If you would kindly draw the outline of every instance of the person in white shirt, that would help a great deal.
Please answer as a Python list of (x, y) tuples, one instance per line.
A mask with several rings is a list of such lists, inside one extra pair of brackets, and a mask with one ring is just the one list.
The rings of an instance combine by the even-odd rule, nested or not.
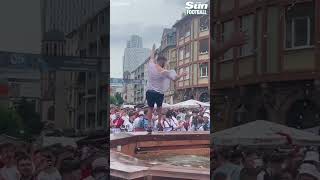
[(9, 143), (5, 145), (4, 144), (1, 154), (3, 162), (5, 165), (4, 167), (0, 169), (0, 180), (14, 180), (18, 179), (19, 175), (18, 168), (17, 170), (15, 159), (15, 147), (13, 144), (9, 144)]
[(43, 155), (46, 159), (47, 160), (43, 162), (46, 163), (42, 166), (44, 166), (44, 169), (38, 174), (37, 179), (40, 180), (62, 180), (62, 176), (61, 175), (55, 166), (56, 159), (52, 153), (50, 152), (44, 152)]
[(179, 123), (174, 117), (173, 119), (172, 112), (173, 111), (167, 111), (166, 116), (163, 120), (163, 125), (164, 129), (162, 129), (166, 132), (172, 131), (176, 131), (179, 127)]
[[(148, 65), (148, 81), (146, 94), (146, 98), (148, 106), (148, 109), (147, 118), (150, 122), (152, 119), (152, 112), (154, 111), (154, 107), (155, 103), (157, 106), (157, 110), (159, 113), (159, 119), (161, 119), (162, 105), (164, 99), (164, 95), (167, 90), (170, 86), (170, 80), (175, 81), (185, 76), (187, 76), (188, 72), (184, 72), (178, 76), (174, 70), (169, 70), (165, 69), (166, 63), (167, 63), (167, 59), (163, 56), (157, 56), (156, 58), (156, 48), (154, 44), (153, 46)], [(150, 135), (152, 131), (153, 130), (151, 126), (147, 130)], [(149, 123), (150, 126), (152, 123)]]
[(125, 121), (125, 126), (128, 132), (133, 132), (135, 130), (135, 126), (134, 122), (135, 120), (135, 116), (134, 112), (130, 111), (132, 112), (129, 112), (129, 117), (127, 121)]

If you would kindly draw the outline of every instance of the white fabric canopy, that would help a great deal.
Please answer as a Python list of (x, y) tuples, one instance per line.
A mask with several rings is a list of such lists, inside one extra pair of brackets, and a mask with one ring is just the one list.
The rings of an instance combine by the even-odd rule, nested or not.
[(122, 108), (127, 108), (134, 109), (135, 106), (133, 105), (122, 105)]
[(280, 145), (284, 145), (288, 143), (288, 135), (294, 145), (304, 145), (302, 146), (311, 145), (320, 145), (320, 136), (307, 132), (293, 128), (267, 121), (258, 120), (253, 122), (242, 125), (221, 131), (213, 134), (213, 141), (215, 145), (222, 146), (244, 145), (251, 146), (261, 146)]
[(47, 147), (45, 146), (50, 146), (56, 144), (61, 144), (63, 146), (73, 146), (71, 147), (77, 148), (76, 140), (77, 141), (83, 138), (77, 138), (61, 137), (47, 137), (45, 136), (43, 137), (42, 146)]
[(192, 100), (189, 100), (185, 101), (172, 105), (173, 108), (196, 108), (201, 106), (204, 107), (210, 107), (210, 104), (201, 102), (200, 101)]

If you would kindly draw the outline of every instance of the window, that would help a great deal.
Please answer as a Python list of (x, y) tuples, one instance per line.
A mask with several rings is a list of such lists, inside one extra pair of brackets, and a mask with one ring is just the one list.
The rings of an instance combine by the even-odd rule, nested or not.
[(185, 30), (185, 37), (187, 37), (191, 35), (191, 28), (190, 23), (185, 24), (185, 28), (184, 26)]
[(187, 74), (185, 77), (185, 81), (186, 80), (190, 79), (190, 67), (189, 66), (185, 68), (184, 71), (188, 73)]
[(208, 63), (203, 63), (205, 64), (200, 64), (200, 77), (208, 77)]
[(181, 39), (185, 37), (185, 27), (183, 26), (181, 26), (181, 28), (179, 32), (179, 39)]
[(311, 45), (310, 40), (310, 18), (308, 17), (297, 17), (299, 18), (294, 18), (289, 22), (287, 22), (286, 31), (286, 48), (293, 48), (298, 47), (307, 46)]
[(175, 50), (171, 52), (171, 58), (174, 60), (176, 57), (176, 50)]
[(208, 30), (209, 30), (209, 16), (206, 15), (206, 16), (201, 17), (200, 20), (200, 32), (202, 32)]
[[(181, 68), (178, 70), (179, 74), (181, 74), (185, 71), (183, 70), (185, 69)], [(182, 81), (183, 79), (184, 78), (180, 78), (179, 80), (178, 78), (178, 81)]]
[(247, 44), (246, 44), (239, 48), (239, 56), (247, 56), (252, 54), (253, 52), (253, 41), (254, 37), (253, 36), (254, 32), (253, 25), (253, 15), (247, 15), (249, 16), (244, 16), (240, 18), (240, 29), (242, 32), (246, 32), (246, 35), (247, 33), (249, 39)]
[(312, 7), (312, 3), (303, 3), (305, 4), (300, 4), (293, 7), (287, 11), (286, 20), (285, 32), (286, 34), (285, 47), (288, 48), (295, 48), (312, 46), (314, 42), (314, 18), (314, 7)]
[(184, 50), (185, 49), (181, 48), (179, 50), (179, 60), (183, 60), (184, 58)]
[(185, 58), (189, 58), (190, 57), (191, 45), (192, 44), (189, 44), (185, 46)]
[[(222, 41), (225, 42), (230, 39), (234, 29), (234, 25), (233, 21), (227, 21), (222, 24)], [(233, 58), (233, 48), (231, 49), (224, 54), (223, 58), (224, 60), (228, 60)]]
[(199, 49), (200, 55), (207, 54), (208, 54), (209, 48), (209, 40), (207, 39), (203, 39), (205, 40), (200, 40), (199, 43), (200, 45)]

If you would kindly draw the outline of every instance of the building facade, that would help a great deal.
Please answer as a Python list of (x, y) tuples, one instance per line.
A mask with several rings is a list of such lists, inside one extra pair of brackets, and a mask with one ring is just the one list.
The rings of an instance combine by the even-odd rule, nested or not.
[[(133, 91), (134, 89), (134, 103), (137, 104), (142, 104), (146, 103), (146, 89), (147, 84), (146, 83), (137, 83), (132, 86), (134, 86)], [(142, 80), (145, 82), (147, 81), (147, 65), (149, 61), (150, 58), (146, 58), (144, 62), (137, 67), (133, 72), (132, 70), (132, 76), (133, 76), (135, 80)]]
[(196, 15), (188, 15), (183, 17), (172, 27), (176, 28), (177, 38), (177, 43), (176, 47), (177, 55), (177, 61), (176, 68), (178, 73), (187, 72), (188, 74), (187, 76), (177, 81), (175, 86), (176, 92), (173, 99), (178, 99), (178, 101), (182, 101), (190, 99), (194, 99), (199, 100), (205, 102), (209, 101), (209, 93), (210, 69), (209, 64), (210, 60), (209, 37), (209, 15), (200, 16)]
[(69, 107), (68, 112), (69, 116), (68, 119), (73, 128), (83, 131), (91, 131), (103, 129), (107, 118), (107, 98), (108, 94), (107, 79), (106, 81), (108, 71), (107, 66), (109, 59), (108, 33), (109, 25), (109, 20), (108, 16), (109, 12), (108, 8), (104, 8), (91, 18), (89, 19), (78, 28), (67, 35), (67, 54), (71, 56), (76, 56), (82, 58), (86, 58), (99, 61), (101, 66), (94, 72), (92, 71), (85, 71), (69, 72), (70, 79), (69, 83), (65, 83), (67, 87), (68, 100), (67, 103)]
[[(160, 54), (165, 57), (168, 61), (168, 66), (167, 68), (172, 70), (176, 70), (176, 65), (177, 61), (176, 54), (176, 32), (174, 28), (170, 29), (166, 29), (168, 28), (164, 29), (162, 36), (160, 48)], [(175, 83), (172, 81), (171, 80), (169, 89), (165, 92), (165, 95), (164, 102), (170, 104), (177, 103), (173, 101), (175, 100), (174, 99)]]
[(67, 34), (76, 29), (84, 22), (89, 18), (95, 15), (99, 11), (108, 5), (109, 2), (106, 0), (67, 0), (69, 1), (61, 0), (41, 0), (40, 3), (41, 4), (42, 30), (43, 34), (47, 32), (54, 31), (58, 31)]
[(247, 31), (249, 38), (248, 43), (242, 47), (234, 48), (212, 63), (213, 72), (211, 84), (215, 110), (215, 130), (219, 130), (255, 120), (267, 120), (302, 129), (316, 126), (320, 124), (319, 115), (319, 100), (320, 42), (320, 1), (293, 1), (287, 0), (283, 1), (225, 0), (220, 0), (215, 3), (212, 16), (213, 37), (215, 46), (221, 46), (230, 36), (232, 31)]
[(123, 65), (123, 71), (124, 73), (129, 72), (131, 72), (135, 70), (140, 65), (141, 65), (150, 54), (151, 53), (150, 49), (144, 48), (126, 48), (124, 52)]
[(0, 104), (9, 107), (14, 107), (20, 100), (24, 99), (34, 105), (34, 112), (40, 113), (41, 108), (40, 103), (40, 66), (38, 62), (39, 55), (25, 54), (5, 52), (0, 52), (0, 61), (1, 81), (1, 87)]

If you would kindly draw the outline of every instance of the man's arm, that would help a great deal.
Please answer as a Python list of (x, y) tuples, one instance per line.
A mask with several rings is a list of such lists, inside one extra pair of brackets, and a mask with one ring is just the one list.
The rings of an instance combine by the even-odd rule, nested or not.
[(156, 48), (154, 43), (152, 49), (150, 56), (150, 61), (148, 61), (155, 64), (155, 58)]

